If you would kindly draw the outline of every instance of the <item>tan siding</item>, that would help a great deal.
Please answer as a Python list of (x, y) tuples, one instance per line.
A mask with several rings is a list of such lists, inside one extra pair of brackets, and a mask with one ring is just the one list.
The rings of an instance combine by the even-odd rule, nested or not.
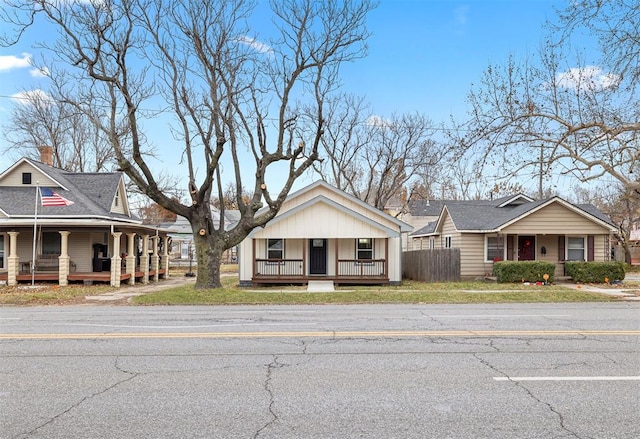
[(120, 187), (118, 187), (118, 197), (114, 197), (111, 208), (111, 213), (113, 213), (126, 214), (125, 207), (124, 199), (124, 195)]
[(461, 268), (461, 277), (480, 277), (492, 271), (492, 263), (485, 263), (484, 247), (485, 245), (485, 238), (483, 234), (461, 234), (461, 246), (455, 246), (460, 248)]
[(93, 271), (92, 258), (93, 257), (92, 250), (92, 244), (90, 240), (91, 233), (87, 232), (70, 232), (68, 246), (68, 251), (70, 258), (76, 265), (76, 271), (81, 272), (89, 272)]
[(28, 172), (32, 174), (32, 182), (31, 186), (35, 186), (37, 182), (42, 187), (59, 187), (56, 183), (38, 169), (25, 162), (19, 165), (3, 178), (0, 182), (0, 186), (8, 187), (9, 186), (15, 187), (16, 186), (29, 186), (22, 184), (22, 173)]
[(572, 211), (558, 203), (553, 203), (503, 229), (502, 233), (517, 234), (565, 234), (568, 230), (578, 231), (582, 234), (600, 234), (608, 230), (589, 219)]

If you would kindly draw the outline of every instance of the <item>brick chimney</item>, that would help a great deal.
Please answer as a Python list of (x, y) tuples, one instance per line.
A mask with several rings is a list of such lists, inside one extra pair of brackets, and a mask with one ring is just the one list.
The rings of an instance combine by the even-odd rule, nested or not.
[(50, 146), (46, 145), (42, 145), (38, 147), (40, 153), (41, 161), (41, 162), (50, 166), (53, 166), (53, 148)]

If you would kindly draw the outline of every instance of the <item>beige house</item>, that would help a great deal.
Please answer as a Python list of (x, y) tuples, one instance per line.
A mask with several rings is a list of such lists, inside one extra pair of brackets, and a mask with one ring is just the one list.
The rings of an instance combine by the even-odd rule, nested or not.
[(52, 281), (64, 286), (71, 282), (107, 282), (114, 286), (157, 280), (168, 275), (168, 249), (165, 230), (145, 225), (130, 212), (124, 179), (122, 173), (74, 173), (51, 167), (51, 149), (44, 148), (42, 162), (23, 157), (0, 175), (0, 280), (12, 286), (19, 282)]
[(467, 278), (484, 276), (493, 272), (493, 262), (504, 260), (541, 260), (556, 264), (555, 277), (564, 276), (564, 262), (569, 260), (610, 261), (612, 235), (616, 230), (614, 224), (601, 212), (592, 205), (576, 205), (557, 197), (537, 201), (521, 194), (493, 200), (457, 201), (444, 201), (438, 218), (410, 235), (409, 250), (444, 248), (459, 248), (461, 255), (461, 276)]
[(256, 228), (239, 246), (239, 277), (241, 286), (274, 283), (286, 283), (305, 284), (312, 280), (332, 281), (336, 284), (398, 284), (401, 280), (401, 235), (412, 230), (411, 226), (322, 181), (318, 181), (288, 196), (278, 214), (263, 228)]

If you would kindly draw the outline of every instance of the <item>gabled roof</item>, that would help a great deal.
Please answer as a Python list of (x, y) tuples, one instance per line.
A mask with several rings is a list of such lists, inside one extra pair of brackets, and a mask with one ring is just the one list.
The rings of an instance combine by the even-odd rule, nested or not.
[[(58, 185), (57, 187), (45, 186), (50, 188), (63, 197), (74, 203), (68, 206), (44, 206), (38, 205), (38, 218), (96, 218), (114, 220), (139, 224), (140, 219), (126, 214), (112, 212), (113, 199), (123, 185), (123, 176), (121, 172), (101, 173), (77, 173), (65, 171), (28, 158), (23, 158), (0, 175), (0, 182), (20, 164), (27, 163), (43, 173)], [(36, 197), (36, 186), (30, 185), (23, 186), (0, 186), (0, 207), (9, 219), (25, 218), (34, 217)], [(126, 199), (121, 202), (127, 203)]]
[[(350, 201), (362, 207), (369, 214), (363, 215), (336, 202), (322, 195), (317, 196), (310, 200), (286, 211), (278, 213), (268, 224), (274, 224), (311, 206), (319, 203), (323, 203), (344, 212), (353, 217), (370, 224), (393, 235), (399, 232), (409, 232), (413, 230), (412, 226), (384, 212), (337, 188), (322, 180), (319, 180), (303, 188), (290, 194), (284, 202), (299, 197), (319, 187), (324, 188), (338, 195), (346, 198)], [(384, 218), (395, 224), (399, 229), (393, 230), (377, 221), (375, 217)], [(255, 230), (247, 237), (251, 237), (257, 231)], [(259, 213), (266, 210), (266, 207), (257, 212)]]
[(616, 230), (615, 226), (609, 218), (592, 205), (576, 205), (568, 202), (556, 196), (545, 200), (535, 200), (522, 196), (490, 200), (446, 201), (437, 221), (429, 224), (412, 234), (412, 236), (424, 236), (437, 233), (446, 217), (450, 217), (457, 231), (471, 233), (482, 233), (497, 232), (514, 223), (553, 203), (557, 203), (578, 214), (612, 231)]

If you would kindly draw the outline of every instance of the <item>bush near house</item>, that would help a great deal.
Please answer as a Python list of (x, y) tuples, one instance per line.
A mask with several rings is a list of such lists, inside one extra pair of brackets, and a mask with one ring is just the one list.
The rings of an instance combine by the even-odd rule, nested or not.
[(530, 282), (545, 282), (544, 275), (548, 274), (547, 284), (553, 282), (554, 278), (555, 264), (547, 262), (535, 261), (503, 261), (494, 263), (493, 271), (498, 283), (504, 283), (521, 282), (525, 281)]
[(625, 277), (625, 264), (619, 261), (597, 262), (571, 261), (565, 262), (565, 274), (571, 277), (574, 282), (591, 283), (602, 283), (617, 280), (623, 280)]

